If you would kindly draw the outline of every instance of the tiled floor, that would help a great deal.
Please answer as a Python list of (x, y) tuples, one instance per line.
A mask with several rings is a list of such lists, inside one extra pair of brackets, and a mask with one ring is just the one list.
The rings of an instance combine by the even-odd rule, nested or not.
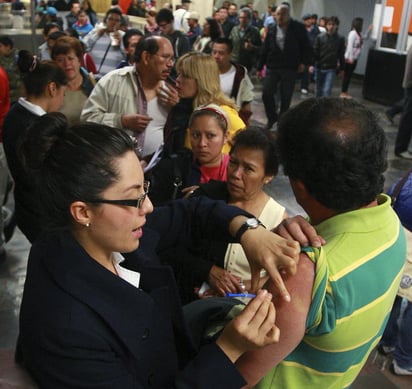
[[(28, 388), (33, 386), (24, 386), (18, 383), (21, 378), (21, 372), (12, 371), (12, 367), (5, 360), (9, 361), (17, 338), (18, 320), (18, 315), (25, 275), (27, 258), (30, 245), (20, 231), (16, 230), (15, 234), (7, 246), (8, 257), (5, 263), (0, 264), (0, 388)], [(391, 125), (386, 119), (384, 113), (385, 107), (362, 99), (361, 94), (361, 81), (354, 80), (351, 86), (350, 91), (355, 98), (364, 103), (381, 118), (384, 127), (390, 144), (388, 161), (389, 165), (386, 174), (386, 188), (412, 166), (412, 161), (402, 160), (393, 155), (393, 146), (399, 118), (396, 118), (395, 125)], [(388, 371), (387, 366), (381, 370), (383, 363), (379, 358), (373, 363), (373, 354), (362, 372), (352, 387), (356, 389), (384, 389), (397, 388), (404, 389), (412, 387), (412, 377), (397, 377)], [(287, 178), (280, 173), (267, 190), (285, 206), (290, 214), (304, 213), (296, 203), (288, 184)], [(266, 120), (261, 100), (261, 88), (257, 84), (253, 106), (254, 114), (252, 118), (252, 124), (265, 124)], [(293, 105), (306, 97), (296, 92), (293, 101)], [(338, 87), (339, 79), (334, 90), (336, 96), (339, 92)]]

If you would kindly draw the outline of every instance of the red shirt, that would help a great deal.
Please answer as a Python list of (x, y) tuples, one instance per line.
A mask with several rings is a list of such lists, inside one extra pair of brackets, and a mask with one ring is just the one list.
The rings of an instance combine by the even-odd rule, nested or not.
[(10, 108), (9, 84), (7, 74), (4, 69), (0, 66), (0, 142), (2, 142), (2, 132), (4, 119)]
[(222, 154), (222, 159), (220, 165), (212, 167), (200, 166), (200, 170), (201, 174), (200, 183), (206, 183), (213, 179), (214, 180), (222, 181), (226, 181), (227, 179), (227, 167), (229, 160), (229, 155), (225, 154)]

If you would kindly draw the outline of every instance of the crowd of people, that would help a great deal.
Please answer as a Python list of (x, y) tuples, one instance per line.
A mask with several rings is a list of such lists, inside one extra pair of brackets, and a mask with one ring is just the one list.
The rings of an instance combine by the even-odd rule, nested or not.
[[(375, 115), (350, 97), (348, 90), (365, 38), (362, 18), (355, 18), (347, 40), (338, 33), (339, 18), (305, 14), (301, 21), (292, 18), (288, 2), (269, 7), (261, 18), (250, 2), (241, 7), (226, 1), (200, 24), (200, 16), (186, 0), (174, 11), (168, 4), (157, 10), (153, 1), (133, 0), (125, 7), (115, 0), (100, 22), (89, 1), (41, 1), (37, 10), (44, 40), (37, 53), (15, 48), (11, 37), (0, 37), (0, 83), (9, 93), (0, 99), (0, 126), (5, 157), (1, 159), (0, 202), (9, 181), (14, 180), (15, 221), (32, 245), (20, 314), (20, 329), (15, 356), (42, 388), (100, 387), (215, 388), (349, 387), (382, 337), (396, 296), (394, 313), (400, 310), (398, 291), (406, 256), (405, 235), (388, 196), (382, 193), (387, 154), (386, 137)], [(265, 192), (265, 187), (276, 178), (280, 164), (289, 179), (295, 198), (310, 218), (289, 217), (285, 208)], [(267, 120), (265, 127), (251, 127), (253, 80), (263, 80), (262, 100)], [(412, 351), (394, 361), (396, 374), (412, 375)], [(291, 108), (291, 103), (298, 77), (302, 95), (307, 95), (313, 81), (316, 95)], [(143, 31), (128, 26), (128, 15), (147, 19)], [(343, 76), (341, 96), (331, 97), (336, 75)], [(408, 52), (405, 89), (410, 90), (411, 49)], [(386, 352), (396, 342), (387, 336), (378, 347)], [(66, 18), (58, 17), (64, 2)], [(402, 351), (411, 342), (402, 340)]]

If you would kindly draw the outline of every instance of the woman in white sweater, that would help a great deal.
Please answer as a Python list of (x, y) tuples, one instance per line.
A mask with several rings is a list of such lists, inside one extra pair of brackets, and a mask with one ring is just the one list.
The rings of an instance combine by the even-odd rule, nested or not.
[(359, 17), (355, 17), (352, 22), (352, 28), (348, 35), (347, 43), (345, 55), (344, 77), (343, 77), (341, 93), (340, 97), (347, 98), (352, 98), (348, 93), (349, 84), (353, 73), (356, 67), (361, 51), (363, 43), (363, 40), (367, 38), (372, 28), (372, 25), (369, 26), (367, 34), (364, 36), (362, 36), (363, 19)]

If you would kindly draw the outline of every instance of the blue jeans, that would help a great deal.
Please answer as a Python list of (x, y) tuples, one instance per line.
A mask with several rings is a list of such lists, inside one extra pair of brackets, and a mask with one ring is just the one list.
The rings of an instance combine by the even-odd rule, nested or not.
[(396, 347), (393, 353), (393, 357), (400, 367), (406, 369), (412, 369), (412, 303), (408, 301), (405, 309), (400, 318), (402, 302), (402, 298), (397, 295), (392, 309), (389, 320), (385, 329), (381, 342), (382, 345), (390, 347)]
[(316, 97), (327, 97), (331, 96), (334, 82), (336, 74), (336, 70), (334, 69), (317, 69), (316, 76)]

